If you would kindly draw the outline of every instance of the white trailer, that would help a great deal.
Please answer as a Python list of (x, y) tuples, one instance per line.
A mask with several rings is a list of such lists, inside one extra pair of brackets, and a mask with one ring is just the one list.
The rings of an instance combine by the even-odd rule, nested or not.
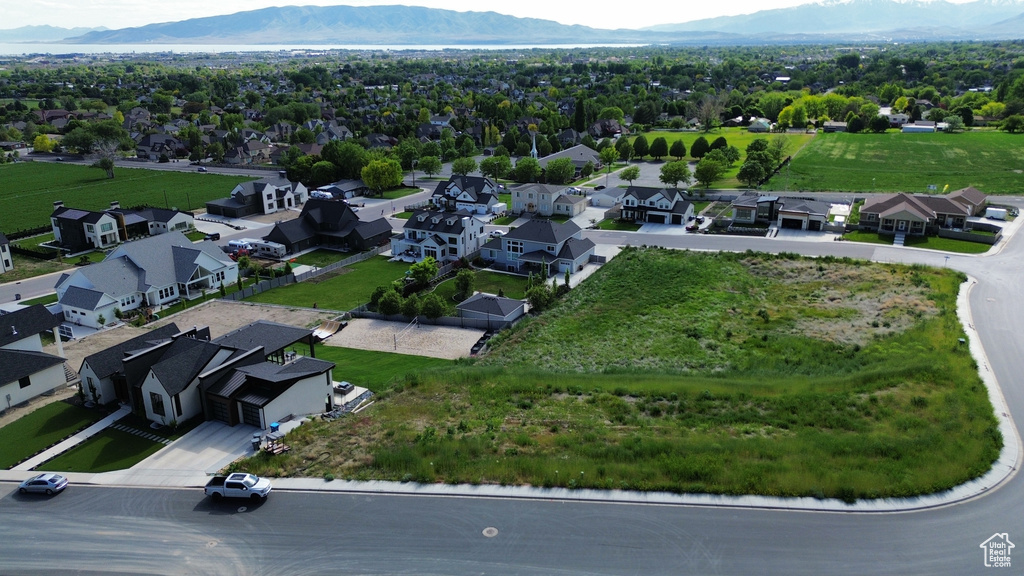
[(1007, 209), (1003, 208), (991, 207), (987, 207), (985, 217), (989, 219), (1006, 220), (1007, 216)]
[(283, 259), (286, 255), (286, 248), (283, 244), (260, 240), (258, 241), (252, 241), (256, 256), (260, 257), (276, 259)]

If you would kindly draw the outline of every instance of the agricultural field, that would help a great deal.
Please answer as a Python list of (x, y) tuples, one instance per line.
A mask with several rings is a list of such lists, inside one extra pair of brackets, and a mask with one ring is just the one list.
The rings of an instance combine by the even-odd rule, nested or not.
[(225, 197), (239, 183), (253, 178), (131, 168), (115, 168), (115, 179), (108, 179), (102, 170), (85, 166), (54, 163), (23, 162), (0, 165), (0, 179), (4, 184), (0, 192), (0, 230), (9, 234), (16, 231), (49, 225), (54, 201), (63, 200), (66, 206), (92, 210), (109, 208), (111, 201), (118, 200), (124, 208), (144, 204), (160, 207), (174, 207), (184, 210), (203, 208), (205, 201)]
[(891, 132), (883, 134), (820, 134), (793, 159), (787, 173), (786, 169), (763, 186), (764, 190), (785, 190), (928, 193), (930, 185), (935, 185), (934, 193), (941, 193), (947, 186), (950, 191), (972, 186), (989, 195), (1024, 193), (1024, 136), (999, 132), (933, 133), (909, 134)]
[[(791, 255), (713, 254), (630, 248), (624, 251), (550, 312), (532, 318), (492, 340), (493, 350), (481, 360), (422, 370), (379, 393), (373, 409), (333, 422), (314, 422), (289, 434), (290, 455), (243, 460), (238, 466), (275, 475), (331, 475), (341, 478), (458, 483), (485, 483), (586, 488), (825, 497), (847, 500), (921, 494), (943, 490), (985, 473), (1003, 444), (975, 363), (958, 339), (964, 335), (955, 315), (955, 298), (963, 277), (955, 271), (827, 258), (816, 261)], [(325, 446), (333, 447), (331, 458), (321, 458)]]

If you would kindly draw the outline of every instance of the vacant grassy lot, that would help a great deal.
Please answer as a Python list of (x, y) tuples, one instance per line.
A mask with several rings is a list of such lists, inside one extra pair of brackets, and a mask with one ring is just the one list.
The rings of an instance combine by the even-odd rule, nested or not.
[[(1024, 192), (1024, 139), (1017, 135), (995, 132), (971, 132), (956, 134), (905, 134), (901, 133), (871, 134), (820, 134), (794, 158), (789, 169), (788, 190), (926, 193), (929, 185), (935, 185), (939, 193), (949, 184), (949, 191), (972, 186), (988, 194), (1018, 194)], [(787, 185), (784, 171), (761, 188), (768, 190), (781, 190)]]
[[(465, 363), (407, 376), (403, 385), (383, 392), (372, 409), (338, 421), (310, 423), (289, 435), (292, 454), (241, 463), (268, 473), (435, 482), (457, 482), (830, 497), (845, 499), (912, 495), (945, 489), (986, 472), (1002, 446), (992, 411), (972, 358), (956, 340), (963, 335), (955, 316), (955, 295), (963, 277), (951, 271), (828, 259), (819, 261), (751, 254), (704, 254), (629, 248), (547, 314), (532, 319), (494, 340), (494, 351), (474, 366)], [(332, 456), (323, 458), (324, 446), (333, 447)]]
[(103, 171), (90, 167), (56, 163), (23, 162), (15, 164), (0, 165), (0, 179), (4, 184), (0, 192), (0, 230), (8, 232), (48, 225), (54, 201), (63, 200), (66, 206), (94, 210), (109, 208), (111, 201), (118, 200), (124, 208), (144, 204), (162, 207), (176, 207), (183, 210), (201, 208), (207, 200), (225, 197), (235, 185), (251, 178), (206, 174), (126, 168), (115, 168), (115, 179), (108, 179)]
[(319, 308), (330, 310), (348, 310), (369, 302), (371, 294), (376, 287), (403, 278), (410, 265), (406, 263), (388, 261), (387, 257), (376, 257), (358, 263), (334, 273), (323, 275), (314, 279), (276, 289), (254, 296), (246, 301), (276, 304), (309, 307), (316, 303)]
[(55, 402), (36, 410), (0, 429), (0, 468), (6, 469), (103, 418), (104, 414), (98, 411), (74, 406), (65, 402)]
[(304, 265), (324, 267), (344, 259), (349, 255), (337, 251), (322, 249), (317, 249), (315, 251), (303, 254), (292, 259), (295, 263)]
[[(384, 392), (394, 385), (403, 382), (406, 375), (429, 369), (448, 367), (454, 363), (450, 360), (385, 352), (372, 351), (321, 345), (316, 347), (316, 358), (335, 362), (334, 379), (338, 381), (347, 381), (377, 393)], [(301, 355), (308, 355), (308, 346), (298, 344), (292, 347)]]

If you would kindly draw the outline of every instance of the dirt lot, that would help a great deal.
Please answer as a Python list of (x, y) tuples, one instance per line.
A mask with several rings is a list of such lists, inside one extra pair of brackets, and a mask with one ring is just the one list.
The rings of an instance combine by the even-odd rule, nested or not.
[[(127, 325), (91, 335), (84, 338), (64, 343), (64, 352), (70, 366), (77, 371), (85, 357), (111, 346), (142, 334), (151, 329), (173, 322), (182, 330), (195, 326), (210, 328), (212, 337), (216, 338), (238, 328), (261, 319), (295, 326), (312, 327), (333, 318), (334, 314), (307, 309), (212, 300), (151, 324), (144, 328), (137, 328)], [(43, 351), (57, 355), (55, 343)]]
[[(325, 345), (389, 352), (449, 359), (455, 359), (469, 356), (471, 348), (484, 334), (483, 330), (469, 329), (422, 324), (406, 330), (408, 324), (404, 322), (394, 322), (372, 319), (352, 319), (348, 326), (325, 341)], [(396, 348), (396, 333), (398, 336)]]

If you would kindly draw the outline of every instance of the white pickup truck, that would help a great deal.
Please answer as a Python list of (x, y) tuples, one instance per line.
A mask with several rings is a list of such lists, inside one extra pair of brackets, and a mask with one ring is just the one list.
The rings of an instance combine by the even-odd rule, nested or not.
[(204, 488), (205, 495), (212, 497), (216, 500), (222, 497), (243, 498), (250, 498), (254, 500), (265, 499), (272, 489), (270, 481), (252, 474), (244, 473), (233, 473), (227, 476), (214, 476)]

